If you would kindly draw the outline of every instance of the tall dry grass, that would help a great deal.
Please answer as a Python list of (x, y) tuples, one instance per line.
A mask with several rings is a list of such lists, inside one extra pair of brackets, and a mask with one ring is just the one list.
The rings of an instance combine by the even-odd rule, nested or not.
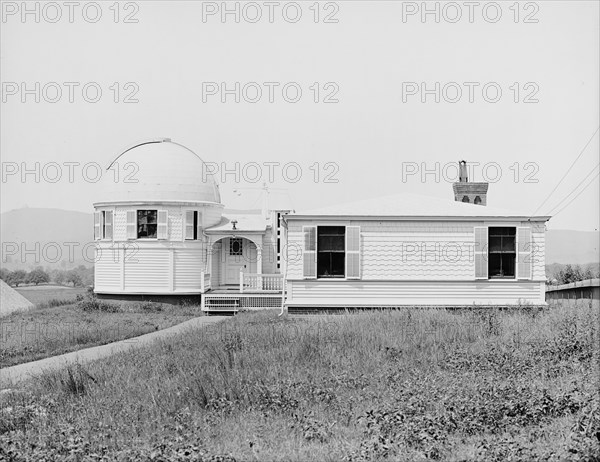
[(3, 408), (4, 433), (0, 440), (3, 450), (35, 457), (60, 458), (76, 453), (93, 460), (111, 459), (202, 460), (412, 460), (421, 458), (447, 460), (533, 460), (594, 460), (600, 453), (598, 311), (582, 305), (576, 308), (555, 308), (542, 311), (469, 311), (455, 312), (413, 309), (360, 313), (337, 316), (278, 318), (274, 312), (247, 313), (203, 330), (195, 330), (142, 349), (69, 370), (42, 376), (24, 393), (9, 395)]

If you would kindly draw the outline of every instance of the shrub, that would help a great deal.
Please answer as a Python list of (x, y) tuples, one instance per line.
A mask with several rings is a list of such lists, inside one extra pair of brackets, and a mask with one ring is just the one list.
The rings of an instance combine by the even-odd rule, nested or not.
[(78, 308), (84, 311), (92, 312), (93, 311), (97, 311), (109, 313), (116, 313), (121, 311), (119, 305), (106, 302), (99, 299), (94, 295), (87, 294), (86, 296), (80, 295), (76, 296), (77, 306)]

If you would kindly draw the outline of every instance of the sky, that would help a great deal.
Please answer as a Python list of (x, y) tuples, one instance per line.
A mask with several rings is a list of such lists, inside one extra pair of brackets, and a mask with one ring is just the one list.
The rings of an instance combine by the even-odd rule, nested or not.
[[(297, 210), (405, 192), (451, 198), (459, 159), (469, 161), (471, 181), (489, 181), (488, 205), (527, 214), (554, 215), (548, 224), (549, 229), (599, 230), (599, 212), (599, 3), (594, 1), (483, 2), (471, 7), (466, 2), (347, 1), (329, 2), (199, 2), (193, 1), (79, 2), (73, 8), (63, 2), (2, 2), (0, 59), (3, 103), (0, 111), (1, 211), (25, 207), (50, 207), (90, 212), (110, 173), (102, 170), (125, 148), (143, 140), (167, 137), (192, 149), (214, 170), (227, 208), (260, 207), (259, 190), (264, 181), (275, 192), (288, 195)], [(121, 176), (133, 173), (124, 166), (117, 167)]]

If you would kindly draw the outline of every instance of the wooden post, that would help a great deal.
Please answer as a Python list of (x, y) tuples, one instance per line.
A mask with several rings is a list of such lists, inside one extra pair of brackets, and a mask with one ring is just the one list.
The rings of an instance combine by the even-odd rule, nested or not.
[(201, 272), (201, 278), (200, 285), (201, 293), (204, 294), (205, 292), (205, 271)]
[(240, 275), (239, 279), (240, 283), (240, 293), (243, 293), (244, 289), (244, 274), (241, 268), (240, 270)]

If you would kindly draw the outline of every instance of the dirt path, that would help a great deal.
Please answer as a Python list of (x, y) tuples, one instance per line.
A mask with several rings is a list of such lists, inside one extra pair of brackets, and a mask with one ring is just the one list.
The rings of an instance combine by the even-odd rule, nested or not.
[(165, 329), (140, 336), (108, 344), (85, 349), (10, 367), (0, 370), (0, 389), (12, 388), (17, 384), (47, 370), (57, 369), (73, 363), (90, 361), (106, 357), (116, 353), (147, 345), (155, 340), (178, 334), (186, 330), (210, 325), (228, 318), (224, 316), (202, 316)]

